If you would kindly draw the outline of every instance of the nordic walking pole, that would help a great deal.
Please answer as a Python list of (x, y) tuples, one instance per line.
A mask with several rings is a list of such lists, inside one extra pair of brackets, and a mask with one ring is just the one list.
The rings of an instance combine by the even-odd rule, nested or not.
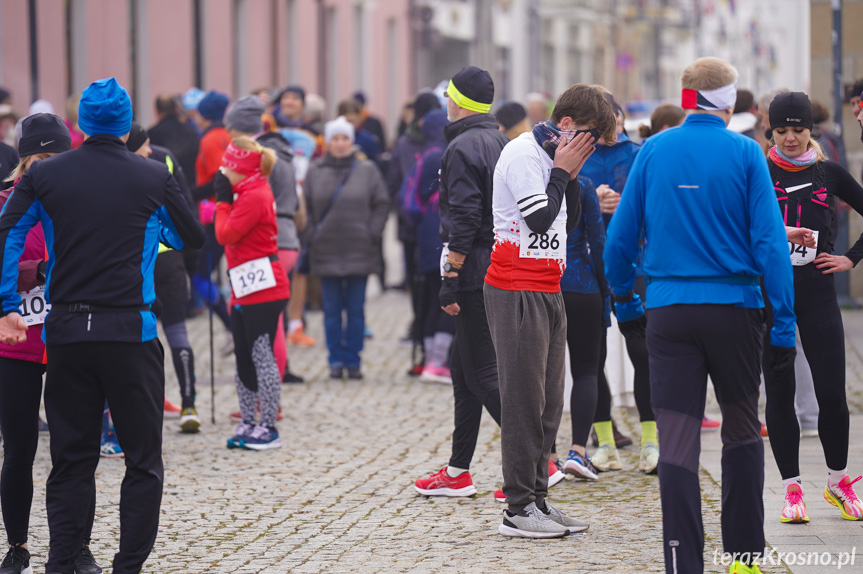
[(211, 414), (211, 424), (215, 424), (215, 407), (214, 358), (214, 345), (213, 310), (214, 304), (211, 300), (215, 294), (214, 291), (215, 285), (212, 281), (213, 268), (212, 267), (212, 254), (209, 250), (207, 255), (208, 261), (208, 280), (210, 284), (208, 287), (209, 295), (208, 299), (209, 307), (209, 342), (210, 358)]

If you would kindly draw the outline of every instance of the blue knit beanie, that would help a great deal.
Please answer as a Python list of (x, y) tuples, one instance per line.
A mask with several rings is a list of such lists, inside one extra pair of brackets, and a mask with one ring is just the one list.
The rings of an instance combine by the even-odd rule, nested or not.
[(130, 131), (133, 114), (131, 102), (127, 91), (112, 77), (93, 82), (84, 91), (81, 97), (78, 110), (78, 125), (83, 132), (88, 135), (107, 134), (121, 137)]
[(227, 107), (231, 98), (225, 94), (211, 89), (203, 98), (198, 105), (197, 112), (205, 119), (215, 121), (222, 121)]

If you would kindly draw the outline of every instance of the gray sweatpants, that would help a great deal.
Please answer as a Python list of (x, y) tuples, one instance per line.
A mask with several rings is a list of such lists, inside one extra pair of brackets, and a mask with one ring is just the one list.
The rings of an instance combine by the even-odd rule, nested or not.
[(497, 357), (501, 404), (501, 441), (503, 476), (503, 490), (510, 512), (517, 513), (532, 502), (543, 508), (548, 489), (548, 459), (560, 424), (564, 400), (566, 321), (563, 299), (560, 293), (545, 293), (529, 291), (506, 291), (484, 284), (484, 294), (487, 317)]

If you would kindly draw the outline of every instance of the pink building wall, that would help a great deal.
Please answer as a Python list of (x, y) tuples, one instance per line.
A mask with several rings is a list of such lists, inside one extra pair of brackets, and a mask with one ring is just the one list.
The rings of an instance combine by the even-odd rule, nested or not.
[[(40, 97), (49, 101), (62, 116), (69, 89), (79, 92), (95, 79), (113, 76), (131, 92), (137, 105), (136, 118), (146, 126), (154, 121), (153, 100), (161, 92), (181, 93), (194, 84), (195, 62), (194, 55), (193, 0), (138, 0), (136, 14), (130, 14), (130, 2), (118, 0), (68, 0), (70, 8), (58, 0), (37, 0), (37, 24)], [(202, 5), (203, 57), (203, 90), (216, 89), (230, 94), (233, 99), (261, 86), (283, 87), (295, 81), (311, 93), (320, 91), (318, 45), (318, 0), (203, 0)], [(327, 40), (326, 48), (335, 47), (335, 53), (324, 58), (335, 66), (335, 72), (328, 72), (328, 112), (333, 113), (338, 102), (364, 86), (371, 112), (383, 118), (389, 132), (396, 123), (397, 112), (410, 93), (408, 0), (383, 0), (360, 2), (353, 0), (323, 0), (325, 9), (334, 9), (336, 37)], [(0, 0), (0, 84), (13, 93), (13, 104), (19, 113), (25, 113), (31, 101), (28, 0)], [(363, 6), (363, 46), (365, 79), (356, 65), (357, 5)], [(134, 17), (137, 24), (137, 70), (133, 69), (130, 25)], [(393, 58), (389, 21), (396, 24), (396, 54)], [(235, 9), (244, 11), (244, 28), (234, 22)], [(66, 49), (69, 44), (73, 46), (71, 58)], [(235, 62), (237, 55), (245, 56), (242, 62)], [(67, 39), (67, 26), (71, 28), (72, 37)]]

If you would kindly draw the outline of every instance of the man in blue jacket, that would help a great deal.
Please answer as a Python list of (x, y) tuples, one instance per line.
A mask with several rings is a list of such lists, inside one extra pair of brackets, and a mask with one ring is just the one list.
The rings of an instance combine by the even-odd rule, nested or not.
[[(725, 129), (735, 107), (737, 71), (726, 62), (716, 58), (701, 58), (687, 68), (682, 77), (684, 107), (693, 110), (683, 125), (652, 137), (639, 151), (609, 230), (605, 251), (606, 275), (613, 289), (618, 320), (629, 328), (645, 328), (650, 356), (650, 385), (662, 448), (659, 461), (666, 573), (703, 573), (703, 530), (698, 476), (701, 428), (708, 374), (713, 382), (723, 416), (722, 497), (723, 546), (732, 556), (732, 573), (759, 573), (754, 563), (764, 550), (763, 507), (764, 453), (757, 414), (761, 364), (763, 317), (762, 280), (776, 316), (770, 339), (776, 355), (771, 368), (779, 374), (793, 368), (795, 342), (792, 275), (787, 239), (762, 151), (755, 141)], [(647, 239), (644, 266), (647, 282), (647, 307), (650, 320), (646, 323), (640, 298), (632, 293), (641, 230)]]
[(164, 352), (158, 339), (154, 312), (154, 271), (159, 241), (176, 249), (202, 247), (205, 234), (165, 164), (150, 161), (129, 151), (124, 143), (131, 129), (132, 109), (128, 93), (112, 78), (92, 83), (83, 93), (79, 107), (79, 125), (88, 137), (79, 149), (37, 162), (20, 181), (0, 217), (0, 342), (14, 344), (26, 339), (26, 326), (18, 312), (20, 297), (16, 292), (18, 263), (28, 230), (41, 221), (47, 244), (46, 298), (53, 304), (44, 326), (48, 374), (45, 390), (46, 414), (51, 423), (52, 469), (47, 482), (46, 505), (50, 535), (48, 573), (72, 574), (83, 542), (84, 526), (100, 453), (100, 430), (104, 403), (107, 399), (127, 464), (120, 499), (120, 546), (113, 562), (113, 573), (139, 573), (157, 536), (163, 478), (161, 451), (164, 395)]

